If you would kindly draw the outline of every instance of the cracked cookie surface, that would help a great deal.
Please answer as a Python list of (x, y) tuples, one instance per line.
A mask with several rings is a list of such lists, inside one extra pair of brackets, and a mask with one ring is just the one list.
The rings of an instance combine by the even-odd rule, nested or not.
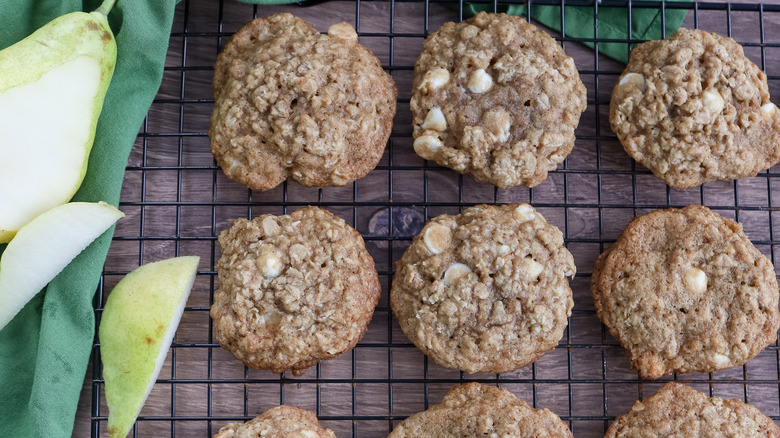
[(252, 220), (238, 219), (218, 235), (222, 255), (217, 264), (219, 283), (210, 312), (219, 343), (249, 367), (267, 369), (276, 373), (289, 370), (296, 374), (324, 359), (333, 358), (354, 347), (365, 332), (379, 298), (380, 287), (373, 260), (367, 251), (359, 233), (338, 217), (319, 207), (307, 207), (284, 216), (262, 215)]
[(674, 382), (668, 382), (657, 393), (643, 401), (637, 401), (629, 412), (615, 420), (606, 433), (605, 438), (651, 438), (674, 437), (741, 438), (780, 437), (780, 428), (768, 417), (755, 407), (736, 399), (724, 399), (717, 397), (710, 397), (688, 386)]
[(520, 185), (532, 187), (541, 183), (571, 151), (574, 144), (574, 131), (586, 106), (586, 92), (573, 61), (551, 37), (521, 17), (481, 12), (474, 17), (459, 23), (448, 22), (425, 40), (422, 51), (415, 65), (412, 95), (410, 104), (413, 114), (414, 151), (419, 155), (461, 173), (473, 174), (476, 180), (504, 188)]
[(535, 409), (517, 398), (509, 391), (492, 386), (471, 382), (451, 388), (441, 402), (422, 412), (413, 415), (397, 425), (387, 438), (422, 437), (474, 437), (478, 436), (495, 437), (542, 438), (569, 438), (573, 437), (567, 425), (554, 413), (547, 409)]
[(694, 205), (679, 209), (659, 210), (634, 218), (619, 237), (597, 260), (591, 281), (591, 288), (598, 316), (627, 351), (631, 364), (643, 378), (655, 379), (670, 373), (707, 372), (743, 365), (776, 340), (780, 319), (778, 285), (772, 263), (750, 241), (737, 222), (722, 217), (703, 206)]
[(396, 107), (397, 88), (394, 82), (371, 51), (358, 43), (354, 29), (346, 23), (333, 24), (327, 34), (321, 34), (302, 20), (286, 12), (256, 19), (239, 30), (226, 45), (217, 58), (213, 82), (215, 102), (209, 133), (212, 153), (227, 176), (256, 190), (269, 190), (289, 178), (305, 186), (343, 186), (365, 175), (376, 166), (382, 155), (389, 136)]
[(610, 105), (610, 124), (628, 154), (674, 188), (688, 188), (718, 180), (731, 180), (754, 175), (780, 161), (780, 112), (770, 100), (766, 74), (744, 55), (743, 47), (730, 38), (699, 30), (680, 29), (665, 40), (645, 42), (632, 50), (629, 62), (613, 90)]
[(564, 246), (562, 233), (527, 203), (499, 206), (480, 205), (466, 209), (459, 215), (441, 215), (429, 221), (398, 262), (390, 297), (391, 307), (403, 331), (412, 342), (438, 364), (470, 372), (507, 372), (532, 363), (557, 345), (567, 324), (573, 305), (572, 293), (566, 277), (575, 275), (576, 269), (572, 255)]
[(297, 407), (286, 405), (281, 405), (276, 407), (269, 409), (253, 419), (244, 423), (229, 423), (220, 429), (214, 438), (241, 438), (264, 437), (291, 438), (337, 438), (332, 430), (322, 427), (314, 413)]

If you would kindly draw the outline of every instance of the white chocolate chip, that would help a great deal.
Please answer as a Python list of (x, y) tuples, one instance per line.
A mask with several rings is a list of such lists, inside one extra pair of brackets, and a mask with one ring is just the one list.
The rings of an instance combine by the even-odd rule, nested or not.
[(541, 273), (542, 273), (544, 268), (542, 264), (539, 263), (529, 256), (523, 260), (523, 264), (522, 268), (525, 273), (527, 278), (532, 281), (536, 281)]
[(513, 216), (517, 221), (522, 223), (536, 219), (535, 218), (534, 209), (529, 205), (524, 203), (517, 206), (513, 212)]
[(331, 176), (331, 179), (333, 183), (340, 185), (344, 185), (349, 182), (349, 178), (344, 173), (339, 170), (334, 170), (334, 171)]
[(423, 237), (423, 242), (427, 249), (434, 255), (439, 254), (448, 247), (451, 241), (451, 231), (449, 227), (437, 223), (433, 223), (424, 230)]
[(627, 84), (631, 84), (631, 85), (641, 89), (644, 92), (646, 88), (645, 80), (644, 76), (638, 73), (630, 72), (632, 73), (625, 74), (620, 80), (618, 84), (620, 87)]
[(421, 90), (428, 92), (436, 90), (448, 83), (450, 78), (450, 74), (448, 70), (441, 68), (435, 68), (426, 72), (421, 83), (418, 88)]
[(469, 80), (468, 85), (469, 90), (475, 93), (481, 94), (486, 92), (491, 89), (493, 85), (493, 81), (490, 75), (483, 69), (478, 69), (472, 73)]
[[(496, 106), (483, 114), (482, 120), (483, 130), (480, 134), (489, 132), (492, 140), (499, 142), (506, 142), (509, 138), (512, 118), (509, 112), (502, 106)], [(477, 141), (484, 141), (484, 139), (473, 139)]]
[(511, 248), (507, 245), (503, 244), (499, 246), (499, 255), (505, 255), (510, 253), (511, 252)]
[(510, 119), (507, 117), (503, 119), (503, 120), (498, 133), (496, 137), (499, 142), (505, 142), (509, 139), (510, 135), (510, 126), (511, 128)]
[(776, 110), (777, 110), (777, 106), (773, 103), (770, 102), (760, 107), (762, 114), (769, 116), (773, 115)]
[(282, 264), (281, 259), (272, 252), (265, 252), (257, 259), (256, 263), (261, 272), (265, 277), (270, 278), (274, 278), (278, 276), (281, 272), (282, 268)]
[(262, 220), (262, 228), (265, 236), (272, 237), (278, 235), (281, 231), (281, 227), (277, 221), (274, 217), (268, 216)]
[[(315, 438), (318, 436), (319, 436), (316, 431), (310, 430), (306, 429), (308, 430), (302, 430), (301, 433), (305, 436), (309, 438)], [(332, 354), (338, 353), (338, 351), (334, 351)]]
[(417, 154), (424, 158), (431, 158), (439, 148), (443, 145), (442, 141), (438, 138), (434, 136), (430, 135), (423, 135), (417, 138), (416, 138), (413, 144), (413, 148)]
[(725, 102), (719, 92), (715, 90), (708, 90), (703, 93), (703, 103), (704, 107), (709, 113), (713, 114), (717, 114), (721, 112), (725, 106)]
[(328, 29), (328, 35), (346, 40), (357, 41), (357, 34), (352, 26), (345, 22), (341, 22), (333, 25)]
[(713, 355), (713, 360), (716, 365), (716, 366), (721, 367), (727, 366), (730, 362), (731, 360), (728, 356), (721, 354), (717, 353)]
[(427, 130), (431, 129), (437, 131), (444, 131), (447, 126), (446, 120), (443, 113), (441, 109), (437, 107), (430, 109), (422, 125), (422, 130)]
[(685, 282), (687, 290), (692, 293), (697, 294), (701, 293), (706, 291), (707, 285), (707, 278), (705, 273), (701, 270), (695, 267), (691, 267), (686, 271), (685, 276)]
[(448, 267), (444, 274), (444, 279), (447, 284), (453, 285), (460, 280), (467, 277), (472, 271), (468, 266), (462, 263), (454, 263)]

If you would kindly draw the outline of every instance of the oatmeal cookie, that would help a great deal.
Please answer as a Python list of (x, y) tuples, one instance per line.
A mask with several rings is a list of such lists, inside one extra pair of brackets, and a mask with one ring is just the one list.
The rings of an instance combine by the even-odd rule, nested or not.
[(780, 437), (780, 429), (773, 420), (762, 413), (756, 407), (736, 399), (724, 399), (717, 397), (710, 397), (685, 385), (669, 381), (657, 393), (643, 401), (637, 401), (628, 413), (616, 419), (607, 431), (605, 438), (645, 438), (678, 437), (736, 438)]
[(240, 438), (263, 437), (290, 438), (337, 438), (332, 430), (322, 427), (314, 413), (300, 408), (286, 405), (281, 405), (270, 409), (253, 419), (245, 423), (229, 423), (220, 429), (214, 438)]
[(673, 188), (688, 188), (718, 180), (731, 180), (754, 175), (780, 161), (780, 112), (770, 100), (766, 74), (744, 55), (743, 47), (730, 38), (699, 30), (680, 29), (667, 39), (640, 44), (630, 53), (630, 60), (613, 91), (610, 104), (610, 123), (627, 153)]
[(288, 12), (255, 19), (237, 32), (217, 57), (213, 82), (215, 102), (209, 133), (212, 153), (227, 176), (256, 190), (269, 190), (289, 178), (307, 186), (343, 186), (365, 175), (378, 164), (389, 136), (396, 107), (397, 88), (393, 80), (370, 50), (359, 44), (354, 29), (345, 22), (331, 26), (327, 34), (321, 34), (308, 24)]
[(338, 217), (323, 209), (307, 207), (285, 216), (263, 215), (252, 220), (238, 219), (218, 236), (222, 255), (217, 264), (219, 283), (210, 312), (219, 343), (249, 367), (268, 369), (276, 373), (291, 369), (295, 375), (322, 360), (335, 357), (355, 346), (367, 328), (380, 294), (380, 287), (373, 260), (367, 251), (359, 233)]
[(538, 185), (572, 150), (575, 138), (574, 131), (586, 106), (586, 92), (573, 61), (551, 37), (521, 17), (481, 12), (474, 17), (459, 23), (447, 23), (425, 40), (422, 52), (415, 65), (411, 105), (413, 116), (414, 151), (420, 156), (462, 173), (472, 173), (476, 180), (504, 188), (520, 185), (531, 187)]
[(498, 206), (481, 205), (466, 209), (459, 215), (441, 215), (428, 222), (398, 262), (392, 285), (390, 304), (402, 330), (413, 343), (438, 364), (472, 373), (488, 371), (498, 373), (514, 370), (538, 360), (546, 351), (555, 347), (562, 336), (573, 306), (572, 292), (566, 277), (574, 275), (576, 269), (572, 255), (563, 245), (562, 232), (527, 204)]
[(433, 406), (426, 410), (411, 416), (396, 426), (388, 438), (421, 437), (474, 437), (479, 436), (494, 437), (541, 438), (569, 438), (573, 437), (567, 425), (554, 413), (547, 409), (535, 409), (517, 398), (509, 391), (492, 386), (471, 382), (454, 387), (447, 393), (441, 403)]
[(597, 258), (591, 281), (591, 288), (598, 316), (626, 349), (632, 366), (644, 378), (655, 379), (670, 373), (707, 372), (743, 365), (776, 339), (780, 321), (778, 285), (772, 263), (750, 241), (737, 222), (722, 217), (703, 206), (693, 205), (680, 209), (659, 210), (637, 217), (630, 222), (617, 241)]

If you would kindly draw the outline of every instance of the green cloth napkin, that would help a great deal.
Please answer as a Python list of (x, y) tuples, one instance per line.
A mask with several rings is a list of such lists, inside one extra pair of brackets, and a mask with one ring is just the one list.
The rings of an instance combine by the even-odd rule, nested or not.
[[(680, 27), (688, 12), (686, 9), (666, 9), (665, 13), (659, 8), (642, 8), (634, 6), (631, 11), (631, 38), (637, 40), (654, 40), (663, 38), (662, 30), (665, 24), (666, 36), (670, 35)], [(628, 39), (628, 7), (598, 7), (598, 39)], [(595, 6), (565, 6), (565, 33), (567, 37), (580, 38), (595, 38)], [(533, 5), (531, 9), (532, 18), (542, 24), (559, 31), (561, 30), (561, 6)], [(629, 48), (627, 43), (602, 42), (598, 43), (598, 52), (625, 63), (628, 61)], [(493, 11), (493, 5), (468, 3), (464, 8), (464, 14), (473, 15), (480, 11)], [(504, 12), (510, 15), (526, 15), (526, 5), (498, 6), (498, 12)], [(589, 47), (594, 48), (593, 42), (583, 42)], [(679, 2), (683, 0), (667, 0)]]
[[(0, 437), (71, 437), (79, 397), (95, 333), (95, 323), (92, 302), (114, 229), (99, 238), (82, 253), (15, 317), (0, 333)], [(117, 65), (100, 118), (85, 180), (74, 201), (105, 201), (117, 206), (127, 159), (141, 125), (161, 82), (176, 0), (120, 0), (109, 15), (109, 21), (116, 37), (118, 49)], [(11, 45), (58, 16), (77, 10), (92, 11), (99, 6), (100, 0), (4, 0), (0, 17), (0, 49)]]

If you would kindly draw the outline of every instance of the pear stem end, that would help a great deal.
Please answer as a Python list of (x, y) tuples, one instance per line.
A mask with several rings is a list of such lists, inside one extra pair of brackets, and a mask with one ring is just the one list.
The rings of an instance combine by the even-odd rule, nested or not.
[(117, 0), (104, 0), (98, 9), (95, 11), (107, 17), (111, 10), (115, 5), (117, 2)]

